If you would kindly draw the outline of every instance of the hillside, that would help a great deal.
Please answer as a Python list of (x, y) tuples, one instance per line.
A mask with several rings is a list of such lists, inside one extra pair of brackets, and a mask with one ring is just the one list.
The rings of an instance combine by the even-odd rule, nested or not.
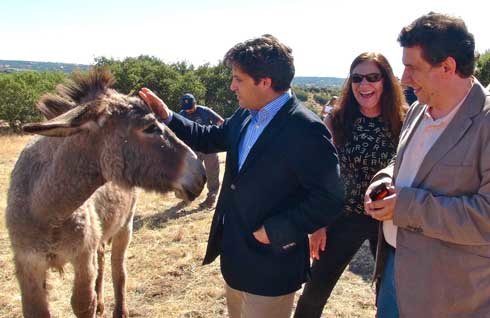
[(297, 86), (310, 87), (316, 87), (320, 88), (331, 87), (341, 87), (345, 79), (344, 78), (332, 77), (306, 77), (298, 76), (293, 79), (293, 85)]
[(23, 71), (27, 70), (38, 71), (60, 71), (64, 72), (69, 73), (77, 69), (85, 70), (89, 68), (91, 65), (75, 64), (68, 63), (46, 62), (25, 61), (13, 60), (0, 60), (0, 73), (9, 73), (17, 71)]

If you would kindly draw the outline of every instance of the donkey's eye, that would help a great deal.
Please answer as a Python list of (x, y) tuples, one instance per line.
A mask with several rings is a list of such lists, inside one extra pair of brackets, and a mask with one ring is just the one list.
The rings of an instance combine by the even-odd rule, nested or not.
[(146, 128), (145, 128), (143, 132), (147, 134), (157, 134), (161, 133), (161, 132), (160, 128), (156, 125), (155, 124), (151, 124), (151, 125)]

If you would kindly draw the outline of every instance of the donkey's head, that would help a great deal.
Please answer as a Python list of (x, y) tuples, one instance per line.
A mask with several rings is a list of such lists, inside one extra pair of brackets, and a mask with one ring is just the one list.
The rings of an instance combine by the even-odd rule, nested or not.
[(161, 192), (174, 190), (180, 198), (191, 200), (199, 195), (205, 182), (205, 172), (202, 164), (191, 149), (176, 137), (172, 131), (157, 120), (154, 113), (144, 103), (141, 99), (121, 94), (110, 88), (114, 81), (113, 77), (107, 70), (93, 69), (87, 74), (75, 74), (72, 82), (57, 87), (57, 95), (48, 94), (41, 99), (37, 106), (42, 113), (48, 120), (41, 123), (31, 123), (23, 126), (24, 131), (51, 137), (64, 137), (73, 141), (72, 147), (82, 147), (94, 153), (95, 162), (103, 178), (125, 187), (138, 186), (146, 189)]

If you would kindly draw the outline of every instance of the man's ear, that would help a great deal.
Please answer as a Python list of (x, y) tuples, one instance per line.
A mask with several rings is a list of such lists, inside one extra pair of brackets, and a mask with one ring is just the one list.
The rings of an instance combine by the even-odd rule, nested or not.
[(261, 85), (265, 88), (272, 88), (272, 79), (270, 77), (266, 77), (261, 79)]
[(456, 61), (453, 57), (449, 56), (441, 63), (441, 66), (444, 73), (444, 75), (452, 75), (456, 74), (457, 65)]

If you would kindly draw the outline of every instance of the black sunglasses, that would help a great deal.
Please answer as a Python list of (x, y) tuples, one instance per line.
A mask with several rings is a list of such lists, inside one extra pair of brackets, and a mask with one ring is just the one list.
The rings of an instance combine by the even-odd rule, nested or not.
[(380, 81), (382, 78), (382, 77), (381, 73), (375, 73), (363, 74), (365, 75), (355, 73), (351, 75), (352, 82), (355, 83), (361, 83), (364, 77), (368, 82), (372, 83)]

